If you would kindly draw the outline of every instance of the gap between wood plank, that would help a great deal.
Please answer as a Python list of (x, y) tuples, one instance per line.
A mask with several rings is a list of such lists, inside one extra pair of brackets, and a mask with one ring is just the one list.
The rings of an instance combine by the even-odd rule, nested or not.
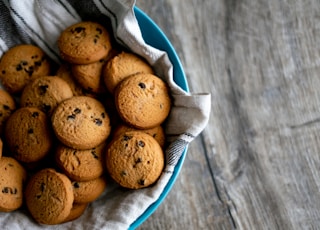
[[(233, 229), (237, 229), (236, 223), (232, 215), (231, 210), (231, 209), (228, 203), (223, 200), (220, 194), (220, 192), (215, 178), (213, 170), (211, 167), (211, 165), (209, 159), (207, 147), (205, 142), (203, 133), (201, 133), (199, 137), (200, 137), (201, 142), (204, 149), (204, 153), (206, 161), (209, 171), (211, 178), (212, 179), (215, 191), (220, 202), (227, 206), (227, 212), (233, 227), (235, 228)], [(231, 199), (227, 192), (227, 196), (230, 201)], [(234, 206), (236, 205), (232, 202)]]

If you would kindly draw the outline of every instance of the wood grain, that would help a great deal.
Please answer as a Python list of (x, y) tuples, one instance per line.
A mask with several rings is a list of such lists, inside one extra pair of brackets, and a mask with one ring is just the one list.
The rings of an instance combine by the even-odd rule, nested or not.
[(165, 33), (175, 47), (185, 69), (191, 92), (197, 93), (208, 92), (212, 94), (211, 114), (208, 126), (196, 140), (190, 144), (186, 160), (176, 183), (163, 203), (139, 229), (317, 229), (320, 225), (320, 156), (319, 152), (320, 146), (320, 77), (320, 3), (315, 0), (294, 0), (290, 1), (280, 0), (259, 1), (255, 0), (215, 0), (211, 1), (193, 0), (170, 0), (152, 1), (138, 0), (137, 5), (151, 17)]

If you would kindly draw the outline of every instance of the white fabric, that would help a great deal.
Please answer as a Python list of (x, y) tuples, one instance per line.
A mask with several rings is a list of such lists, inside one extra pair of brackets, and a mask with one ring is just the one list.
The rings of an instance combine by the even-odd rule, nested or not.
[(92, 230), (97, 229), (128, 229), (133, 222), (143, 214), (148, 207), (158, 199), (171, 177), (177, 163), (184, 149), (204, 128), (208, 121), (211, 103), (209, 94), (197, 94), (187, 93), (174, 83), (172, 66), (166, 54), (144, 43), (133, 9), (135, 1), (131, 0), (87, 0), (80, 1), (74, 0), (48, 0), (44, 1), (38, 0), (27, 0), (11, 1), (1, 0), (0, 5), (0, 55), (12, 46), (22, 43), (29, 43), (38, 45), (55, 61), (59, 64), (60, 60), (56, 41), (61, 31), (68, 26), (77, 22), (93, 17), (101, 21), (106, 20), (106, 16), (111, 20), (115, 34), (118, 41), (146, 59), (157, 70), (157, 74), (167, 81), (170, 87), (173, 100), (173, 107), (167, 123), (166, 130), (170, 144), (166, 151), (167, 164), (158, 182), (152, 187), (133, 191), (120, 188), (115, 184), (110, 183), (104, 194), (96, 201), (90, 204), (83, 216), (72, 222), (54, 226), (45, 226), (35, 223), (24, 209), (9, 213), (0, 213), (0, 229), (88, 229)]

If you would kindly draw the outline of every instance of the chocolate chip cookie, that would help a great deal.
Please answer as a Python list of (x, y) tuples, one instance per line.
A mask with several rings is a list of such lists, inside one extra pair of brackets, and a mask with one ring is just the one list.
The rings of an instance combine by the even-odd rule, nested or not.
[(91, 149), (98, 146), (107, 139), (111, 131), (110, 120), (107, 112), (102, 104), (97, 100), (93, 98), (84, 96), (77, 96), (65, 100), (58, 105), (51, 118), (52, 122), (52, 126), (57, 138), (64, 144), (75, 149)]
[(88, 64), (99, 61), (101, 59), (107, 56), (111, 49), (111, 44), (109, 32), (101, 25), (95, 22), (84, 21), (74, 24), (64, 30), (61, 34), (58, 40), (58, 45), (60, 52), (61, 58), (70, 63), (77, 64)]
[(28, 82), (36, 78), (41, 76), (45, 76), (50, 74), (50, 62), (48, 58), (44, 52), (38, 47), (33, 45), (27, 44), (18, 45), (11, 48), (1, 57), (0, 64), (0, 79), (2, 83), (6, 90), (10, 93), (20, 93)]
[(129, 131), (131, 132), (126, 132), (114, 138), (111, 142), (107, 150), (106, 159), (106, 167), (111, 177), (122, 186), (131, 189), (138, 189), (152, 185), (160, 176), (164, 166), (164, 154), (158, 142), (152, 136), (140, 131)]

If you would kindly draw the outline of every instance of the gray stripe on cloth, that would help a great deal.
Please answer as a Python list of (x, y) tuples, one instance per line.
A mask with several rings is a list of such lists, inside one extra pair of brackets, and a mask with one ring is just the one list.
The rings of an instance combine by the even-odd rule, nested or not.
[(189, 142), (186, 141), (182, 139), (177, 139), (173, 142), (172, 142), (166, 150), (165, 152), (166, 154), (166, 164), (173, 166), (175, 166), (178, 162), (184, 150), (187, 146)]

